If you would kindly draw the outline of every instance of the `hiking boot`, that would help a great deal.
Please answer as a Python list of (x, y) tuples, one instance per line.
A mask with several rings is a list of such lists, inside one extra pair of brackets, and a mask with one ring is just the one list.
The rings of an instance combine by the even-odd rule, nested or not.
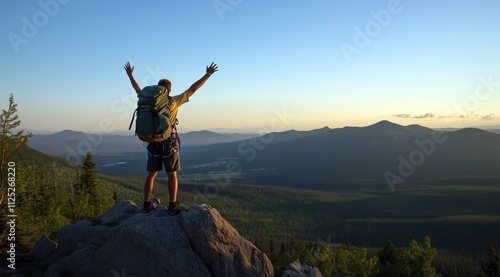
[(152, 210), (156, 210), (156, 205), (155, 203), (151, 203), (150, 206), (146, 207), (147, 206), (143, 206), (143, 213), (148, 213), (152, 211)]
[(180, 210), (178, 202), (175, 202), (175, 206), (173, 206), (173, 207), (169, 205), (168, 212), (168, 214), (172, 216), (176, 215), (180, 213)]

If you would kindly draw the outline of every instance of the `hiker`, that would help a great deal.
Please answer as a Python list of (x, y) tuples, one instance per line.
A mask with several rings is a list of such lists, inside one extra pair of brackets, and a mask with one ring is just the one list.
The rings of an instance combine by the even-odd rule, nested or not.
[[(164, 165), (168, 178), (169, 203), (168, 212), (171, 215), (177, 215), (180, 211), (177, 199), (178, 184), (177, 173), (181, 168), (178, 150), (178, 138), (174, 127), (171, 137), (161, 142), (150, 142), (147, 146), (148, 155), (147, 168), (148, 173), (144, 185), (144, 201), (143, 212), (147, 213), (156, 208), (151, 203), (151, 195), (153, 188), (155, 178)], [(168, 97), (170, 104), (170, 112), (171, 126), (175, 127), (177, 118), (178, 108), (183, 104), (189, 101), (189, 99), (208, 79), (212, 74), (218, 71), (218, 67), (214, 62), (211, 65), (206, 67), (206, 74), (200, 79), (194, 83), (185, 91), (181, 94), (172, 97), (170, 96), (171, 88), (171, 82), (165, 78), (158, 81), (158, 86), (166, 87)], [(127, 62), (124, 67), (132, 85), (138, 95), (141, 91), (140, 87), (133, 77), (134, 68)]]

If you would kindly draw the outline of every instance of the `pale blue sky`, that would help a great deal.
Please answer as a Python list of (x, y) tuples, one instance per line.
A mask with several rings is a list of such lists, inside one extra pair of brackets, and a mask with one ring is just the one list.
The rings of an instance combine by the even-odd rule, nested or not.
[(127, 129), (135, 104), (135, 94), (122, 67), (128, 60), (135, 68), (135, 76), (141, 86), (153, 84), (160, 78), (169, 78), (173, 84), (173, 94), (181, 93), (204, 74), (205, 67), (215, 60), (220, 69), (191, 99), (179, 112), (180, 127), (185, 130), (250, 128), (262, 131), (292, 129), (307, 130), (324, 127), (364, 126), (386, 119), (403, 125), (418, 124), (430, 127), (500, 126), (500, 16), (500, 2), (491, 0), (461, 1), (400, 0), (368, 1), (229, 0), (143, 1), (51, 0), (29, 1), (0, 1), (0, 52), (0, 108), (6, 109), (9, 92), (13, 93), (25, 128), (56, 131), (64, 129), (83, 130), (122, 131)]

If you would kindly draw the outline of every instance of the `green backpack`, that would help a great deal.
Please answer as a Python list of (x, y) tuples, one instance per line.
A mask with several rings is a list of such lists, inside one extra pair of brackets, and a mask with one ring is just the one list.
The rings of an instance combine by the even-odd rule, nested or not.
[(140, 140), (147, 142), (161, 142), (167, 139), (171, 136), (173, 127), (171, 126), (170, 111), (170, 98), (166, 87), (159, 85), (145, 86), (138, 94), (138, 104), (137, 108), (134, 112), (129, 128), (130, 131), (135, 117), (137, 117), (135, 133)]

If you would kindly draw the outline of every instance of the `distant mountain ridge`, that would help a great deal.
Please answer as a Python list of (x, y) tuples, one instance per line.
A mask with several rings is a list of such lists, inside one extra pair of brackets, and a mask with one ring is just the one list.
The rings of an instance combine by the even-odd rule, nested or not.
[(350, 182), (383, 183), (390, 181), (387, 175), (395, 177), (400, 185), (407, 181), (414, 181), (464, 176), (500, 176), (500, 135), (482, 130), (469, 128), (451, 132), (440, 132), (418, 125), (401, 126), (385, 120), (366, 127), (347, 127), (336, 129), (325, 128), (306, 132), (288, 132), (274, 133), (244, 141), (190, 148), (183, 154), (184, 160), (197, 159), (196, 152), (203, 151), (204, 159), (215, 160), (224, 157), (233, 157), (239, 171), (243, 173), (249, 182), (265, 182), (287, 186), (329, 187)]
[[(119, 155), (125, 152), (130, 153), (139, 152), (144, 153), (144, 148), (143, 144), (131, 131), (129, 135), (120, 135), (104, 133), (87, 133), (69, 130), (65, 130), (53, 134), (43, 135), (36, 135), (29, 140), (29, 146), (40, 151), (65, 158), (71, 150), (78, 152), (89, 150), (100, 156), (111, 155)], [(218, 143), (242, 140), (257, 135), (245, 134), (224, 134), (207, 131), (193, 131), (184, 134), (180, 133), (179, 135), (181, 139), (182, 146), (206, 145)]]
[[(196, 131), (181, 135), (182, 141), (181, 153), (182, 167), (179, 176), (186, 179), (210, 179), (214, 174), (237, 182), (266, 184), (297, 187), (330, 188), (351, 183), (404, 185), (409, 182), (461, 177), (480, 177), (485, 176), (500, 177), (500, 134), (473, 128), (467, 128), (454, 131), (438, 131), (416, 124), (404, 126), (387, 121), (381, 121), (365, 127), (324, 128), (308, 131), (297, 131), (293, 130), (271, 133), (258, 136), (235, 134), (220, 134), (208, 131)], [(64, 157), (69, 148), (76, 150), (95, 143), (95, 156), (101, 172), (108, 174), (144, 175), (147, 156), (143, 144), (132, 135), (127, 137), (106, 135), (102, 137), (65, 131), (51, 136), (35, 136), (30, 141), (30, 146), (44, 152)]]

